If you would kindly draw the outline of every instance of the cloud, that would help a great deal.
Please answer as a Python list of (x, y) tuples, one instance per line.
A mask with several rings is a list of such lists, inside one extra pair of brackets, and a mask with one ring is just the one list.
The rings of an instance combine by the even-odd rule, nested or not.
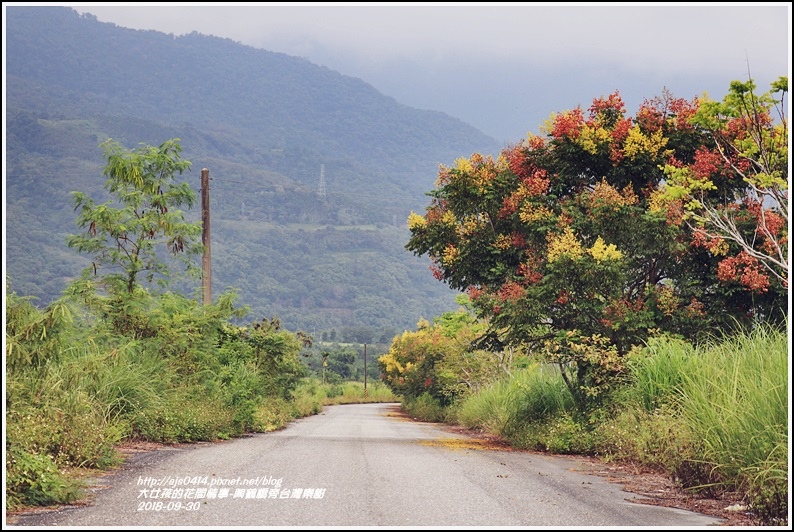
[(394, 4), (282, 5), (248, 3), (194, 6), (74, 6), (78, 11), (94, 13), (101, 21), (111, 21), (126, 27), (156, 30), (179, 35), (194, 31), (226, 38), (257, 47), (311, 59), (332, 50), (334, 54), (361, 63), (411, 59), (429, 63), (445, 61), (451, 57), (469, 57), (473, 61), (513, 59), (517, 64), (550, 65), (574, 59), (620, 64), (633, 69), (683, 73), (711, 70), (746, 70), (747, 59), (760, 70), (776, 68), (789, 49), (790, 5), (718, 4), (630, 5), (554, 5), (531, 3), (403, 5)]
[(721, 99), (731, 80), (747, 78), (748, 69), (762, 91), (777, 77), (789, 73), (791, 60), (791, 3), (757, 4), (570, 4), (510, 3), (370, 4), (281, 4), (267, 3), (73, 6), (77, 11), (94, 13), (99, 20), (137, 29), (150, 29), (180, 35), (194, 32), (231, 39), (246, 45), (304, 58), (370, 84), (409, 106), (446, 112), (465, 121), (500, 140), (516, 141), (537, 127), (552, 112), (590, 104), (592, 99), (619, 90), (632, 113), (644, 98), (656, 97), (666, 87), (679, 97), (691, 98), (704, 92)]

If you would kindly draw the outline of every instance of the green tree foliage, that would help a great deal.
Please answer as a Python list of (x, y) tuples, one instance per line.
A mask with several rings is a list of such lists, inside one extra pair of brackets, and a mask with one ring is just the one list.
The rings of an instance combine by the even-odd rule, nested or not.
[[(670, 201), (662, 189), (665, 164), (691, 165), (705, 146), (712, 146), (709, 134), (691, 125), (699, 104), (665, 95), (644, 102), (634, 118), (628, 117), (618, 92), (595, 100), (586, 114), (581, 108), (553, 114), (544, 127), (546, 137), (532, 136), (502, 151), (496, 159), (478, 154), (458, 159), (453, 167), (442, 166), (425, 215), (412, 213), (408, 220), (411, 236), (405, 248), (433, 259), (436, 278), (469, 293), (479, 316), (490, 326), (479, 345), (500, 349), (503, 345), (525, 346), (558, 363), (573, 395), (582, 407), (603, 397), (625, 372), (625, 356), (658, 330), (696, 338), (732, 322), (751, 323), (753, 315), (778, 315), (783, 311), (785, 290), (779, 284), (765, 291), (735, 290), (718, 282), (717, 257), (692, 244), (696, 236), (683, 221), (682, 201)], [(718, 193), (731, 196), (745, 184), (727, 179), (718, 185)]]
[(176, 183), (175, 177), (190, 168), (190, 162), (180, 159), (181, 147), (179, 139), (171, 139), (156, 147), (144, 145), (134, 150), (127, 150), (109, 138), (102, 145), (107, 163), (103, 174), (108, 178), (105, 187), (116, 200), (98, 204), (82, 192), (73, 192), (74, 209), (78, 212), (77, 224), (85, 233), (70, 236), (67, 243), (71, 247), (93, 256), (93, 262), (90, 268), (96, 275), (101, 268), (110, 268), (110, 273), (103, 275), (101, 283), (113, 294), (123, 290), (132, 295), (141, 274), (151, 283), (157, 276), (159, 282), (168, 283), (168, 268), (155, 247), (164, 243), (166, 250), (175, 255), (185, 252), (189, 255), (199, 254), (203, 248), (196, 240), (201, 233), (200, 225), (186, 222), (184, 213), (179, 207), (192, 207), (197, 196), (187, 183)]
[(327, 359), (327, 370), (335, 373), (343, 379), (351, 379), (355, 377), (355, 365), (358, 353), (353, 347), (346, 347), (330, 353)]
[(71, 501), (79, 495), (77, 487), (64, 476), (64, 468), (78, 466), (103, 468), (119, 462), (113, 446), (128, 438), (165, 442), (211, 440), (274, 428), (274, 420), (293, 416), (292, 392), (305, 371), (297, 353), (309, 342), (307, 336), (283, 330), (277, 320), (264, 320), (249, 327), (233, 326), (229, 320), (242, 318), (248, 309), (235, 307), (236, 294), (231, 290), (219, 295), (211, 306), (172, 292), (152, 295), (141, 288), (124, 301), (126, 316), (135, 326), (120, 327), (115, 303), (105, 305), (109, 316), (84, 305), (87, 299), (65, 296), (42, 311), (11, 291), (6, 294), (7, 347), (8, 353), (6, 399), (7, 497), (11, 506)]
[(289, 398), (299, 379), (305, 375), (305, 368), (298, 356), (302, 347), (306, 345), (306, 338), (282, 329), (278, 319), (267, 320), (263, 318), (261, 322), (242, 327), (226, 324), (222, 325), (219, 336), (219, 356), (222, 361), (231, 360), (244, 360), (259, 379), (259, 393), (270, 395), (278, 395)]
[(38, 367), (49, 361), (57, 360), (63, 347), (59, 333), (72, 324), (72, 311), (63, 300), (56, 301), (43, 310), (36, 308), (31, 302), (31, 298), (20, 296), (8, 290), (6, 285), (5, 311), (6, 315), (5, 346), (6, 370), (24, 367)]

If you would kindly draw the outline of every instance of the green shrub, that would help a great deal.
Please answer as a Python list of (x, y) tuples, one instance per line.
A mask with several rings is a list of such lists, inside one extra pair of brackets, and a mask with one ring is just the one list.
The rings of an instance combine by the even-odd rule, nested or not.
[(599, 423), (593, 430), (594, 451), (608, 461), (626, 461), (642, 465), (661, 472), (669, 472), (672, 478), (678, 478), (687, 464), (691, 464), (697, 455), (697, 444), (687, 425), (682, 423), (680, 418), (671, 407), (664, 407), (651, 412), (636, 407), (636, 403), (631, 403), (632, 407), (618, 408), (614, 416)]
[(167, 443), (182, 442), (211, 441), (217, 439), (224, 439), (241, 434), (240, 425), (234, 422), (234, 411), (230, 408), (214, 402), (174, 393), (168, 403), (160, 407), (137, 412), (132, 418), (132, 436), (137, 439)]
[(569, 454), (569, 453), (580, 454), (593, 454), (594, 450), (594, 440), (591, 431), (573, 416), (568, 413), (562, 413), (549, 420), (545, 437), (545, 446), (547, 451), (554, 453)]
[(410, 416), (423, 421), (432, 422), (446, 422), (447, 416), (445, 409), (435, 397), (428, 393), (424, 393), (413, 399), (407, 400), (403, 403), (403, 410)]
[(257, 406), (254, 413), (254, 421), (253, 430), (260, 432), (267, 432), (280, 429), (286, 426), (296, 415), (296, 408), (294, 404), (287, 400), (281, 397), (266, 397)]
[(82, 496), (82, 484), (62, 474), (55, 462), (50, 456), (40, 453), (31, 453), (15, 445), (7, 446), (6, 455), (6, 504), (8, 509), (15, 509), (32, 505), (44, 505), (73, 502)]

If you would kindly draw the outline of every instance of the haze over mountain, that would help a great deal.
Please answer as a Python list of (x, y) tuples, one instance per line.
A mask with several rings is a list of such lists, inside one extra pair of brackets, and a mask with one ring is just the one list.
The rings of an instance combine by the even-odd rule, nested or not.
[[(383, 95), (362, 80), (348, 77), (300, 58), (253, 48), (225, 39), (197, 34), (176, 37), (159, 32), (125, 29), (66, 8), (8, 6), (6, 12), (6, 267), (11, 289), (21, 295), (34, 295), (41, 306), (53, 300), (89, 261), (65, 245), (66, 236), (77, 231), (69, 193), (76, 189), (104, 202), (101, 141), (112, 137), (128, 149), (179, 137), (192, 170), (181, 177), (198, 189), (201, 167), (211, 170), (213, 293), (234, 285), (240, 293), (239, 303), (252, 307), (252, 320), (277, 315), (287, 328), (316, 331), (355, 326), (394, 332), (413, 327), (419, 317), (431, 317), (454, 307), (454, 293), (432, 277), (428, 262), (405, 251), (407, 214), (424, 209), (440, 164), (451, 165), (456, 158), (476, 152), (497, 154), (502, 145), (464, 122), (443, 113), (411, 108)], [(199, 211), (187, 214), (198, 222)]]
[(529, 131), (536, 133), (551, 112), (589, 106), (593, 98), (619, 91), (632, 115), (645, 98), (659, 96), (665, 87), (676, 96), (689, 99), (705, 92), (718, 99), (726, 93), (730, 81), (751, 75), (762, 89), (791, 69), (791, 2), (656, 3), (642, 2), (467, 2), (421, 3), (261, 2), (227, 3), (195, 3), (74, 4), (75, 9), (127, 28), (155, 30), (180, 36), (195, 31), (231, 39), (251, 46), (301, 57), (349, 76), (361, 78), (378, 90), (411, 107), (441, 111), (461, 119), (502, 142), (515, 143)]

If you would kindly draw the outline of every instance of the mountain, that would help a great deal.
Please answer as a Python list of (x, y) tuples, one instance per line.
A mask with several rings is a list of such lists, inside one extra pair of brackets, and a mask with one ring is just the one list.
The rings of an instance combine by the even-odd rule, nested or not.
[[(182, 36), (123, 28), (64, 7), (8, 6), (6, 10), (6, 198), (6, 265), (10, 288), (18, 294), (35, 296), (41, 306), (55, 299), (89, 261), (65, 245), (66, 236), (77, 231), (69, 194), (76, 189), (105, 202), (101, 141), (111, 137), (129, 149), (178, 137), (193, 168), (181, 176), (199, 191), (201, 168), (210, 169), (213, 293), (235, 286), (240, 295), (239, 303), (251, 306), (253, 320), (277, 315), (285, 327), (313, 332), (347, 328), (369, 328), (375, 333), (413, 328), (420, 317), (430, 318), (455, 307), (453, 292), (433, 278), (426, 259), (413, 256), (403, 248), (409, 235), (404, 223), (410, 211), (423, 212), (439, 166), (473, 153), (496, 154), (501, 147), (493, 138), (444, 113), (414, 109), (378, 92), (365, 82), (297, 58), (198, 33)], [(190, 212), (188, 218), (200, 222), (200, 212)], [(183, 289), (201, 290), (197, 282)]]

